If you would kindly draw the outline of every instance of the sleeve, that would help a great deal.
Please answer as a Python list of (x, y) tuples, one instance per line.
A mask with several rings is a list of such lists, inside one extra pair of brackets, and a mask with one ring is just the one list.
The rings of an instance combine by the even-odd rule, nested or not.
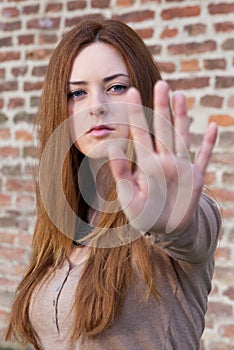
[(218, 206), (215, 201), (214, 201), (205, 194), (201, 194), (198, 206), (195, 213), (192, 221), (183, 233), (173, 235), (169, 234), (161, 233), (154, 235), (154, 243), (159, 245), (168, 255), (175, 259), (180, 259), (192, 263), (199, 263), (203, 262), (213, 255), (216, 249), (219, 236), (221, 229), (221, 215)]

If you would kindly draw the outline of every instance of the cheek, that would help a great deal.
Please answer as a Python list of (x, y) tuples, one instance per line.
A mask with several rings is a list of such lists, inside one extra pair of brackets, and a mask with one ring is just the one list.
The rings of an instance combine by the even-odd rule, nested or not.
[(119, 137), (126, 138), (124, 139), (129, 139), (130, 132), (130, 128), (127, 122), (123, 122), (123, 123), (119, 128)]
[(73, 143), (80, 139), (89, 129), (90, 127), (88, 122), (87, 121), (87, 113), (80, 113), (75, 115), (73, 115), (69, 117), (69, 125), (70, 135), (72, 139)]

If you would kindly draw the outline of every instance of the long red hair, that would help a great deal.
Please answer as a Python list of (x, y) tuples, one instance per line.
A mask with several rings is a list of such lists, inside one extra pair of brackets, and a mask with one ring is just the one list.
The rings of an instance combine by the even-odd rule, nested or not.
[[(40, 147), (39, 159), (41, 159), (49, 138), (53, 133), (68, 117), (68, 93), (67, 84), (74, 58), (81, 49), (90, 44), (97, 41), (108, 43), (117, 49), (122, 55), (127, 67), (130, 77), (132, 86), (136, 87), (141, 93), (143, 106), (153, 109), (153, 87), (156, 81), (161, 79), (158, 69), (142, 39), (132, 29), (122, 22), (100, 18), (96, 19), (90, 17), (77, 24), (73, 29), (66, 33), (52, 55), (45, 78), (38, 115), (38, 126)], [(141, 237), (133, 242), (113, 248), (91, 248), (89, 256), (87, 260), (80, 280), (78, 284), (74, 304), (75, 321), (72, 336), (73, 341), (82, 334), (91, 337), (101, 333), (109, 326), (120, 307), (127, 289), (133, 278), (133, 262), (137, 264), (137, 269), (146, 281), (146, 292), (155, 294), (153, 279), (153, 268), (150, 251), (150, 246), (145, 238)], [(72, 240), (59, 229), (53, 222), (45, 209), (39, 186), (37, 186), (37, 218), (33, 238), (31, 259), (25, 275), (18, 287), (10, 316), (10, 320), (6, 334), (6, 339), (16, 339), (24, 345), (29, 342), (39, 349), (29, 319), (29, 305), (32, 294), (50, 267), (56, 268), (62, 265), (71, 252), (72, 246)], [(75, 147), (71, 146), (63, 165), (63, 190), (70, 207), (81, 218), (88, 207), (80, 194), (77, 177), (82, 156)], [(128, 224), (123, 211), (110, 214), (103, 213), (99, 223), (104, 222), (106, 230)], [(64, 212), (64, 201), (56, 190), (56, 184), (52, 181), (46, 186), (49, 190), (48, 197), (52, 198), (57, 212), (62, 214), (65, 226), (69, 219)], [(56, 178), (56, 162), (63, 142), (69, 142), (66, 129), (53, 150), (53, 154), (49, 154), (47, 160), (50, 165), (51, 179)], [(114, 187), (109, 195), (109, 199), (116, 198)]]

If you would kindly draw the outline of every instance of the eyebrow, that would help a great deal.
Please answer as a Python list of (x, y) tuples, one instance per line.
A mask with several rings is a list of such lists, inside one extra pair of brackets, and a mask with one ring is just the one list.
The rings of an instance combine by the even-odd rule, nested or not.
[[(123, 76), (129, 78), (130, 78), (129, 75), (122, 73), (117, 73), (119, 74), (115, 74), (104, 78), (103, 81), (105, 83), (107, 83), (112, 80), (119, 77)], [(89, 83), (85, 81), (69, 81), (68, 84), (73, 85), (86, 85)]]

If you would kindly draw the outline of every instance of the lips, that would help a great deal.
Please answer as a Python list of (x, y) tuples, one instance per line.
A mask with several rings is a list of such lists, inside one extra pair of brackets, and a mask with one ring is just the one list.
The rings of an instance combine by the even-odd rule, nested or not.
[(114, 129), (107, 125), (94, 125), (96, 126), (92, 126), (90, 130), (87, 132), (92, 132), (94, 130), (101, 130), (105, 129), (109, 130), (113, 130)]
[(90, 134), (94, 136), (100, 137), (101, 136), (105, 136), (109, 134), (110, 132), (114, 130), (115, 129), (107, 125), (94, 125), (96, 126), (92, 126), (88, 132), (88, 134)]

